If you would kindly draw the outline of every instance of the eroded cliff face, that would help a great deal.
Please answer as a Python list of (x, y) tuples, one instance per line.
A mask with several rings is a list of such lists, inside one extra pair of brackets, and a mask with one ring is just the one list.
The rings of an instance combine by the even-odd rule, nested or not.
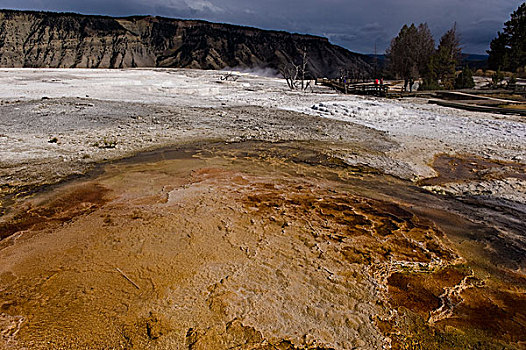
[(258, 68), (270, 68), (277, 69), (291, 61), (299, 62), (303, 48), (309, 53), (309, 71), (315, 76), (335, 77), (342, 68), (363, 72), (372, 70), (365, 57), (333, 45), (325, 38), (222, 24), (151, 17), (138, 17), (116, 18), (70, 14), (10, 11), (0, 11), (0, 67), (104, 68), (151, 67), (178, 67), (208, 69), (221, 69), (227, 67)]

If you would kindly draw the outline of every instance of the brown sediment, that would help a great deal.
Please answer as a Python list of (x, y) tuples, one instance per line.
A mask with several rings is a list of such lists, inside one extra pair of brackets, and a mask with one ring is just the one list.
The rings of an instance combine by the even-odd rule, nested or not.
[(444, 293), (446, 288), (451, 288), (459, 284), (470, 272), (460, 266), (446, 266), (448, 267), (437, 269), (436, 271), (415, 273), (411, 272), (397, 272), (390, 275), (388, 279), (388, 283), (390, 302), (394, 307), (404, 307), (424, 317), (428, 317), (433, 310), (439, 309), (442, 305), (443, 301), (441, 297)]
[(317, 228), (317, 234), (322, 235), (323, 239), (341, 244), (342, 257), (352, 263), (385, 263), (391, 260), (400, 261), (430, 263), (433, 258), (438, 261), (444, 256), (447, 262), (457, 257), (442, 244), (439, 238), (442, 235), (435, 227), (423, 224), (411, 213), (394, 204), (381, 201), (334, 192), (326, 192), (319, 189), (302, 186), (296, 187), (289, 187), (285, 193), (283, 187), (277, 187), (270, 184), (262, 184), (253, 189), (246, 202), (249, 207), (256, 209), (255, 213), (267, 217), (273, 217), (273, 215), (288, 216), (298, 218), (305, 217), (312, 226)]
[(452, 156), (443, 154), (435, 156), (432, 166), (438, 174), (436, 177), (423, 179), (417, 183), (420, 185), (438, 185), (453, 182), (460, 182), (490, 180), (509, 178), (526, 179), (526, 165), (515, 162), (510, 162), (486, 159), (479, 157), (468, 155), (462, 155)]
[(3, 218), (0, 222), (0, 240), (4, 239), (17, 232), (25, 231), (31, 229), (37, 231), (45, 227), (50, 228), (68, 221), (79, 216), (92, 212), (110, 200), (106, 197), (110, 190), (98, 184), (87, 184), (50, 200), (35, 207), (30, 203), (25, 206), (12, 215)]
[(283, 339), (274, 341), (270, 341), (264, 338), (262, 334), (258, 330), (253, 327), (243, 325), (239, 320), (234, 320), (227, 323), (223, 326), (210, 329), (202, 330), (190, 328), (186, 335), (186, 344), (189, 350), (210, 349), (241, 349), (274, 350), (295, 350), (299, 349), (318, 350), (335, 350), (332, 348), (317, 345), (315, 340), (311, 339), (307, 336), (303, 340), (306, 346), (297, 346), (290, 340)]
[(0, 343), (15, 349), (105, 348), (150, 349), (325, 349), (380, 348), (391, 341), (395, 350), (414, 343), (414, 349), (489, 347), (505, 344), (512, 347), (522, 341), (525, 322), (523, 272), (500, 269), (514, 275), (514, 282), (504, 281), (495, 272), (473, 268), (464, 246), (449, 239), (449, 227), (436, 219), (448, 214), (460, 231), (464, 226), (475, 236), (480, 228), (444, 208), (419, 210), (426, 203), (440, 200), (400, 180), (332, 163), (330, 157), (299, 145), (253, 144), (203, 145), (199, 151), (146, 155), (141, 162), (133, 160), (108, 165), (100, 176), (70, 184), (14, 205), (10, 215), (1, 218), (4, 230), (17, 238), (0, 248)]
[[(451, 285), (452, 281), (448, 279), (441, 281), (434, 276), (431, 283), (429, 276), (423, 283), (408, 276), (403, 282), (395, 278), (394, 284), (402, 283), (397, 286), (389, 286), (393, 290), (392, 297), (392, 302), (396, 302), (400, 297), (400, 293), (406, 293), (407, 301), (401, 303), (396, 320), (377, 320), (378, 326), (391, 337), (393, 349), (464, 349), (473, 347), (483, 349), (522, 349), (526, 341), (524, 333), (524, 319), (525, 299), (524, 292), (508, 291), (505, 286), (493, 287), (488, 287), (480, 280), (469, 281), (470, 277), (466, 277), (462, 282), (452, 288), (445, 285)], [(443, 318), (433, 319), (439, 312), (447, 313)], [(437, 295), (442, 286), (445, 290), (441, 295)], [(431, 310), (430, 305), (437, 306), (436, 310)]]
[(471, 329), (481, 331), (485, 333), (490, 337), (501, 339), (511, 342), (526, 342), (526, 335), (524, 332), (524, 310), (526, 310), (526, 296), (523, 292), (508, 290), (503, 286), (498, 287), (488, 287), (470, 288), (463, 290), (460, 296), (463, 301), (456, 306), (457, 309), (453, 316), (439, 322), (440, 326), (450, 326), (462, 329)]

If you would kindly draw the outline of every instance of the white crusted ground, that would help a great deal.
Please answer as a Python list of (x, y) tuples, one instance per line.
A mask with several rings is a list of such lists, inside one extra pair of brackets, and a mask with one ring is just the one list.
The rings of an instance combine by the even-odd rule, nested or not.
[[(364, 163), (400, 177), (414, 179), (435, 175), (429, 165), (435, 155), (440, 153), (457, 154), (469, 154), (486, 158), (526, 163), (526, 124), (523, 117), (463, 111), (429, 104), (423, 99), (392, 100), (339, 94), (319, 86), (314, 86), (314, 93), (289, 92), (283, 79), (256, 76), (248, 73), (234, 73), (235, 79), (223, 80), (226, 72), (174, 69), (94, 70), (78, 69), (4, 69), (0, 71), (0, 102), (69, 98), (109, 101), (117, 103), (132, 115), (134, 108), (142, 109), (170, 107), (175, 108), (199, 107), (204, 108), (223, 108), (243, 106), (258, 106), (276, 110), (289, 110), (365, 126), (385, 133), (393, 146), (377, 157), (365, 157), (348, 152), (340, 155), (350, 164)], [(266, 131), (258, 127), (263, 114), (254, 114), (252, 123), (245, 125), (241, 135), (235, 117), (229, 130), (214, 133), (214, 122), (206, 125), (211, 118), (201, 113), (185, 125), (164, 124), (162, 115), (140, 122), (141, 115), (135, 115), (133, 120), (121, 120), (120, 124), (97, 129), (100, 140), (87, 128), (80, 134), (72, 120), (57, 121), (66, 123), (76, 139), (85, 137), (91, 144), (116, 137), (131, 139), (137, 137), (145, 146), (173, 143), (185, 137), (229, 137), (257, 138), (266, 133), (274, 140), (287, 139), (291, 136), (282, 134), (283, 125), (265, 124)], [(47, 144), (47, 139), (54, 134), (48, 130), (40, 140), (38, 130), (14, 130), (18, 122), (5, 115), (0, 121), (0, 161), (28, 161), (52, 153), (54, 145)], [(87, 158), (100, 151), (78, 140), (80, 145), (69, 149), (69, 155), (61, 155), (66, 161), (80, 152)], [(59, 112), (48, 109), (41, 113), (18, 115), (20, 119), (40, 117), (45, 131), (47, 121)], [(88, 100), (87, 106), (80, 105), (92, 119), (98, 118), (99, 125), (106, 122), (103, 106), (94, 111)], [(305, 138), (322, 139), (323, 129), (316, 135), (306, 135)], [(105, 152), (104, 158), (112, 158), (112, 152)], [(69, 135), (61, 133), (62, 139), (67, 139)], [(148, 138), (159, 142), (147, 143)], [(295, 119), (294, 123), (301, 123), (301, 119)], [(312, 119), (306, 119), (307, 123), (312, 124)], [(128, 145), (127, 151), (135, 147)], [(61, 114), (67, 116), (67, 110)]]

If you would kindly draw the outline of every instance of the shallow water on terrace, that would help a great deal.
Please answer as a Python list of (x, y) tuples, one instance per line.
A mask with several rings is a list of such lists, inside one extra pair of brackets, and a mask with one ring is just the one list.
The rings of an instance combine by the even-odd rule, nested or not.
[(67, 184), (17, 204), (0, 223), (12, 236), (0, 242), (0, 343), (13, 348), (173, 348), (177, 349), (230, 348), (249, 343), (248, 348), (267, 349), (317, 345), (321, 348), (380, 348), (389, 337), (395, 349), (413, 341), (417, 348), (463, 348), (479, 342), (485, 348), (523, 343), (526, 311), (524, 246), (521, 240), (507, 240), (506, 227), (491, 222), (477, 223), (470, 220), (472, 209), (468, 204), (432, 195), (409, 183), (363, 168), (349, 167), (324, 152), (324, 144), (247, 142), (234, 144), (206, 143), (146, 153), (126, 160), (104, 165), (96, 176)]

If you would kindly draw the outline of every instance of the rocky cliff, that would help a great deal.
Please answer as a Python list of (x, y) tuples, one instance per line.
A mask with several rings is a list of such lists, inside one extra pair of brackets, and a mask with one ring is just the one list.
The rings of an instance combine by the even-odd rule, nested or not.
[(291, 61), (299, 62), (303, 48), (308, 52), (309, 62), (308, 69), (315, 76), (336, 77), (341, 67), (359, 72), (367, 72), (371, 70), (367, 57), (331, 44), (326, 38), (223, 24), (210, 23), (205, 21), (183, 20), (147, 16), (118, 18), (61, 13), (29, 12), (2, 10), (0, 14), (0, 67), (63, 67), (96, 68), (157, 67), (180, 67), (210, 69), (221, 69), (227, 67), (258, 68), (279, 68)]

